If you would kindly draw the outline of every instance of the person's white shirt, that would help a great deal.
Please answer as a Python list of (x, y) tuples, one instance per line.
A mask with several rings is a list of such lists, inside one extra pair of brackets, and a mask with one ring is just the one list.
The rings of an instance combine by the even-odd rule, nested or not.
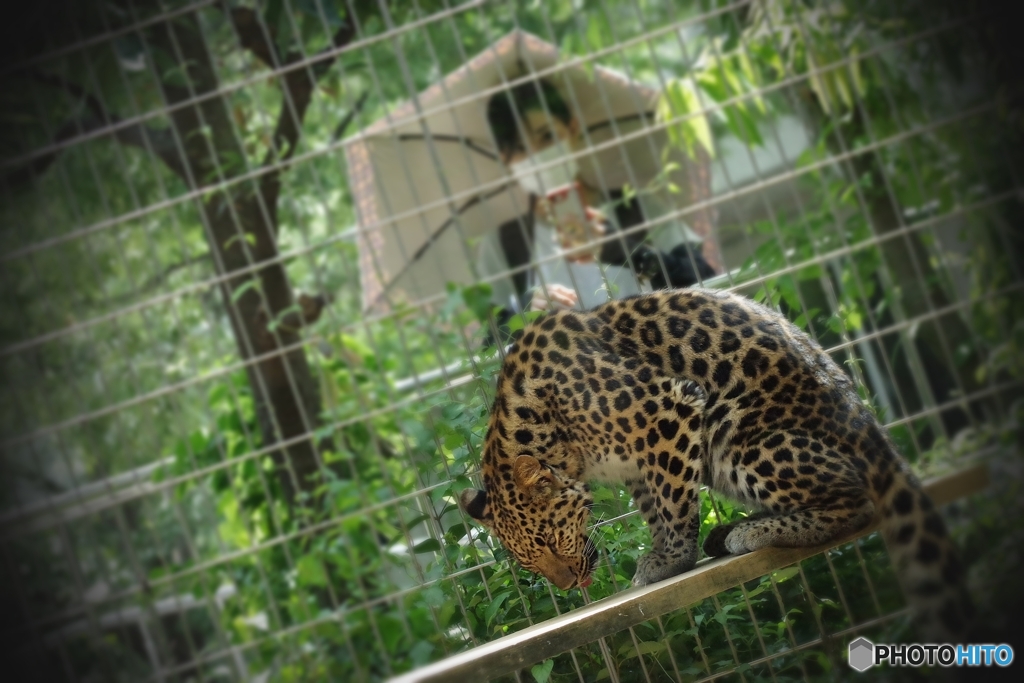
[[(557, 238), (557, 231), (544, 221), (536, 220), (534, 226), (534, 235), (531, 263), (536, 265), (528, 271), (530, 289), (557, 283), (575, 290), (579, 298), (576, 308), (587, 309), (613, 299), (650, 291), (649, 284), (638, 279), (630, 268), (603, 264), (596, 261), (578, 263), (567, 260)], [(672, 218), (649, 229), (647, 242), (654, 248), (667, 251), (685, 242), (700, 243), (702, 239), (680, 220)], [(486, 278), (507, 272), (509, 268), (495, 229), (481, 238), (478, 246), (477, 273), (479, 277)], [(529, 306), (529, 297), (515, 305), (515, 287), (509, 275), (492, 282), (492, 301), (498, 305), (517, 309)], [(639, 202), (644, 216), (650, 221), (664, 214), (664, 209), (652, 195), (640, 195), (633, 199)], [(612, 222), (616, 221), (614, 210), (610, 207), (603, 207), (605, 216)]]

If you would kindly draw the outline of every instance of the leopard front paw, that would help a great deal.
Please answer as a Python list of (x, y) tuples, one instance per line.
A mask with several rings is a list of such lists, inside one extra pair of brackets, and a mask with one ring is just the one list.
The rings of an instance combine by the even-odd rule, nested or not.
[(686, 556), (670, 555), (652, 551), (639, 558), (636, 571), (632, 581), (634, 587), (645, 586), (691, 570), (695, 563), (695, 557)]

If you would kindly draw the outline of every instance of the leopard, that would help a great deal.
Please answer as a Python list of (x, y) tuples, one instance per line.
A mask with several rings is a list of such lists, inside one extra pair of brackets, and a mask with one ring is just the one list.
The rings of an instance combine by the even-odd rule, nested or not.
[(482, 489), (467, 488), (458, 496), (462, 510), (499, 540), (521, 567), (545, 577), (560, 590), (589, 587), (599, 555), (589, 529), (594, 497), (590, 485), (598, 481), (626, 488), (652, 536), (649, 548), (637, 561), (632, 586), (646, 586), (691, 570), (698, 559), (702, 487), (739, 502), (752, 511), (747, 517), (711, 528), (701, 548), (709, 558), (743, 554), (769, 547), (791, 548), (825, 546), (877, 522), (920, 634), (931, 642), (951, 642), (968, 630), (974, 610), (965, 586), (965, 569), (943, 519), (852, 379), (815, 340), (780, 313), (738, 293), (697, 287), (663, 290), (610, 301), (589, 310), (561, 310), (548, 313), (524, 326), (502, 360), (481, 452)]

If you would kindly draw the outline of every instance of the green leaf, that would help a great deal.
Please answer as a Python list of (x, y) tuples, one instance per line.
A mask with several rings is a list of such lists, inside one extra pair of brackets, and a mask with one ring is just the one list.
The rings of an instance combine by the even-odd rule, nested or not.
[(365, 362), (375, 357), (373, 349), (370, 346), (354, 336), (346, 334), (342, 334), (338, 336), (338, 341), (344, 348), (354, 352), (360, 358)]
[(635, 648), (632, 643), (628, 643), (619, 650), (624, 659), (628, 659), (637, 657), (641, 655), (652, 654), (656, 654), (662, 652), (666, 649), (666, 642), (646, 641), (637, 643)]
[(668, 83), (660, 98), (656, 110), (657, 120), (668, 123), (667, 130), (671, 144), (683, 149), (690, 158), (696, 158), (698, 144), (710, 155), (714, 155), (713, 140), (709, 123), (700, 103), (700, 99), (692, 78), (672, 80)]
[(845, 311), (845, 325), (847, 330), (860, 330), (863, 325), (863, 316), (859, 307), (851, 307)]
[(431, 586), (423, 591), (422, 595), (424, 602), (430, 606), (436, 608), (441, 607), (446, 601), (446, 597), (443, 590), (437, 586)]
[[(742, 73), (747, 82), (753, 85), (757, 83), (757, 81), (753, 66), (746, 49), (741, 47), (738, 51), (738, 59)], [(767, 114), (767, 108), (764, 101), (759, 94), (751, 99), (761, 114)]]
[(296, 565), (297, 575), (297, 579), (301, 585), (322, 587), (327, 585), (327, 576), (322, 561), (315, 555), (305, 555), (299, 559)]
[(547, 683), (554, 665), (554, 659), (548, 659), (541, 663), (532, 667), (531, 669), (531, 673), (537, 683)]
[(488, 625), (492, 622), (495, 616), (500, 609), (505, 600), (511, 595), (512, 591), (508, 590), (495, 595), (485, 611), (485, 618)]
[(782, 299), (791, 309), (798, 310), (802, 307), (800, 297), (793, 277), (788, 274), (777, 279), (776, 284), (777, 292), (781, 295)]
[(244, 232), (244, 233), (233, 236), (226, 241), (223, 246), (223, 250), (228, 250), (236, 241), (243, 240), (251, 246), (255, 246), (256, 242), (256, 238), (255, 234), (248, 232)]
[(377, 628), (381, 635), (381, 638), (388, 652), (394, 653), (404, 633), (401, 622), (397, 619), (387, 614), (382, 614), (378, 619), (377, 624)]
[(628, 181), (621, 187), (622, 195), (622, 201), (624, 206), (629, 207), (632, 201), (637, 195), (636, 191)]
[(810, 321), (816, 317), (820, 312), (821, 308), (811, 308), (811, 309), (800, 314), (793, 322), (794, 325), (802, 329), (806, 330)]
[(514, 332), (523, 329), (528, 322), (532, 322), (542, 316), (545, 313), (542, 311), (527, 311), (527, 312), (515, 315), (509, 320), (508, 325), (510, 332)]
[(272, 333), (281, 325), (286, 316), (292, 313), (301, 313), (301, 307), (297, 304), (293, 304), (279, 312), (271, 322), (267, 326), (268, 331)]
[(763, 139), (756, 123), (753, 118), (745, 108), (738, 106), (731, 106), (724, 109), (727, 125), (730, 131), (738, 138), (750, 146), (763, 146)]
[(855, 91), (859, 96), (863, 98), (867, 91), (860, 65), (860, 51), (856, 45), (850, 47), (850, 70)]
[(799, 570), (797, 566), (792, 566), (778, 570), (772, 573), (772, 578), (778, 583), (783, 582), (798, 574)]
[(248, 291), (254, 289), (259, 290), (261, 286), (260, 281), (256, 278), (251, 278), (242, 284), (232, 292), (231, 299), (232, 303), (237, 303), (240, 298)]
[(479, 283), (462, 288), (461, 293), (462, 298), (466, 305), (473, 313), (476, 318), (482, 322), (486, 322), (489, 318), (491, 310), (491, 304), (492, 288), (489, 283)]
[(586, 37), (588, 45), (594, 52), (602, 49), (611, 42), (611, 31), (607, 19), (603, 13), (593, 13), (588, 19), (587, 24)]
[(433, 538), (429, 538), (413, 546), (412, 551), (414, 553), (436, 552), (440, 550), (441, 546), (438, 540)]

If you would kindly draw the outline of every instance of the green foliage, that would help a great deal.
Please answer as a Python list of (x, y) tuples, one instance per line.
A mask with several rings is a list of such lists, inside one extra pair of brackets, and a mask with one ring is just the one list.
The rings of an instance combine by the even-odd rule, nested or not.
[(659, 102), (657, 110), (657, 121), (668, 123), (667, 129), (670, 143), (682, 147), (691, 159), (698, 158), (698, 148), (710, 154), (714, 151), (710, 128), (703, 112), (703, 107), (691, 78), (673, 80), (667, 84)]
[[(215, 286), (195, 286), (214, 277), (200, 215), (190, 202), (147, 213), (89, 240), (72, 240), (4, 264), (0, 338), (6, 348), (84, 321), (90, 324), (59, 342), (0, 359), (5, 383), (21, 390), (2, 394), (0, 432), (6, 438), (113, 406), (118, 410), (6, 454), (13, 475), (1, 484), (4, 503), (21, 500), (19, 486), (58, 491), (170, 457), (129, 502), (10, 543), (20, 565), (0, 569), (5, 585), (19, 586), (41, 619), (79, 609), (82, 591), (96, 597), (96, 614), (189, 594), (208, 606), (161, 621), (156, 646), (169, 663), (210, 655), (199, 677), (216, 681), (226, 652), (239, 651), (249, 675), (281, 680), (378, 680), (575, 609), (626, 588), (650, 539), (625, 490), (597, 487), (594, 532), (603, 559), (585, 600), (579, 589), (563, 593), (513, 565), (496, 540), (461, 516), (455, 500), (477, 471), (500, 354), (480, 347), (492, 314), (487, 286), (453, 287), (435, 307), (366, 318), (360, 307), (356, 244), (341, 233), (356, 222), (341, 158), (331, 147), (335, 128), (362, 91), (373, 94), (355, 126), (373, 121), (517, 25), (557, 44), (569, 58), (607, 51), (600, 61), (643, 81), (666, 84), (656, 110), (672, 141), (691, 158), (721, 153), (726, 136), (760, 151), (773, 144), (770, 128), (782, 115), (807, 115), (813, 144), (793, 165), (803, 199), (743, 228), (752, 256), (731, 278), (734, 286), (778, 307), (826, 345), (874, 334), (888, 385), (864, 384), (866, 402), (883, 393), (912, 394), (915, 386), (887, 370), (905, 366), (917, 329), (882, 334), (904, 294), (884, 279), (888, 268), (871, 202), (890, 198), (926, 243), (924, 274), (945, 291), (955, 291), (949, 272), (962, 274), (970, 295), (954, 297), (973, 334), (950, 350), (957, 365), (981, 384), (1019, 380), (1024, 369), (1024, 315), (1011, 226), (1021, 221), (993, 199), (1015, 186), (984, 160), (1000, 158), (1002, 139), (978, 123), (932, 129), (871, 152), (889, 187), (863, 169), (836, 171), (834, 136), (847, 133), (857, 112), (871, 123), (842, 141), (849, 152), (931, 123), (947, 103), (935, 93), (946, 84), (933, 59), (909, 52), (881, 57), (870, 50), (910, 29), (888, 16), (856, 12), (853, 3), (756, 2), (747, 15), (724, 11), (690, 34), (635, 39), (696, 14), (699, 8), (652, 0), (488, 3), (485, 8), (444, 2), (388, 3), (271, 0), (256, 4), (281, 53), (321, 50), (353, 5), (366, 47), (346, 52), (319, 84), (299, 143), (307, 157), (282, 176), (278, 244), (295, 287), (335, 296), (305, 347), (322, 398), (321, 475), (299, 506), (284, 503), (279, 453), (264, 451), (249, 375), (237, 363), (230, 324)], [(540, 683), (586, 679), (639, 681), (677, 670), (686, 678), (732, 670), (758, 680), (834, 680), (843, 658), (815, 643), (822, 627), (833, 633), (902, 605), (880, 540), (873, 536), (662, 617), (522, 672)], [(146, 207), (179, 199), (187, 188), (143, 151), (106, 138), (72, 146), (34, 190), (4, 196), (0, 245), (6, 253)], [(131, 114), (161, 109), (160, 82), (187, 87), (187, 73), (159, 49), (149, 54), (133, 32), (62, 63), (67, 79), (93, 84), (107, 106)], [(204, 35), (227, 85), (248, 80), (225, 98), (245, 158), (228, 158), (218, 172), (229, 178), (269, 154), (281, 88), (258, 77), (219, 9), (201, 12)], [(1008, 450), (1021, 421), (1008, 422), (943, 439), (926, 419), (910, 419), (891, 431), (905, 455), (933, 467), (995, 443)], [(90, 678), (140, 680), (153, 672), (133, 637), (112, 631), (71, 639), (66, 656)], [(15, 115), (38, 106), (58, 123), (80, 106), (42, 90), (11, 89), (2, 95), (11, 133), (1, 140), (6, 157), (48, 144), (47, 127)], [(962, 218), (970, 253), (957, 264), (929, 226), (980, 200), (993, 200)], [(700, 533), (747, 513), (726, 500), (703, 500)], [(985, 547), (997, 547), (1005, 532), (991, 510), (982, 515)], [(389, 28), (424, 19), (443, 8), (454, 15), (381, 40)], [(103, 16), (74, 16), (83, 31), (104, 32)], [(899, 620), (868, 634), (881, 641), (901, 636)], [(795, 101), (780, 81), (806, 74)], [(509, 321), (513, 333), (540, 313), (528, 313)], [(236, 300), (257, 285), (247, 279), (228, 296)], [(913, 411), (895, 404), (887, 420)], [(79, 35), (61, 22), (54, 35)], [(744, 664), (776, 653), (770, 664)], [(862, 375), (859, 359), (845, 366)], [(442, 376), (427, 374), (458, 362)]]

